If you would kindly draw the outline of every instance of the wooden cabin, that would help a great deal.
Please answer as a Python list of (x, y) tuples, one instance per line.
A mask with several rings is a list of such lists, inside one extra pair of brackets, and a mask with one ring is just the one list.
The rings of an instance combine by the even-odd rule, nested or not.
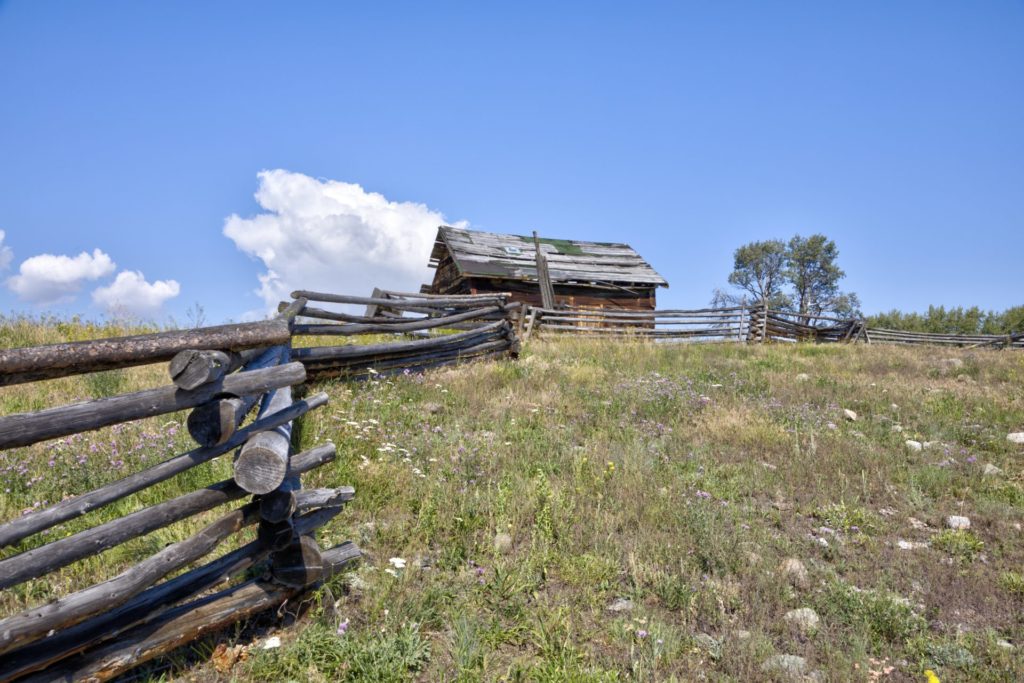
[(651, 310), (656, 309), (656, 288), (669, 285), (634, 249), (624, 244), (543, 238), (508, 235), (440, 226), (428, 265), (436, 269), (432, 284), (423, 286), (421, 292), (427, 294), (480, 294), (492, 292), (510, 292), (512, 300), (536, 306), (542, 305), (536, 253), (538, 245), (545, 258), (557, 306), (577, 306), (600, 309)]

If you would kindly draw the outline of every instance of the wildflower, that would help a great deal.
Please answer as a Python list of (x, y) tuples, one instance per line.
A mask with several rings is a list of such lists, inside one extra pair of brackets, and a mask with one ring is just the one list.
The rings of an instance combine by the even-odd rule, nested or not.
[(969, 456), (971, 457), (966, 458), (965, 462), (969, 464), (974, 464), (977, 460), (977, 458), (973, 456)]
[(929, 669), (924, 672), (926, 679), (926, 683), (940, 683), (940, 680), (933, 670)]
[(712, 498), (710, 493), (702, 490), (698, 490), (695, 495), (699, 498), (707, 500)]
[(647, 630), (641, 629), (637, 629), (636, 634), (637, 638), (642, 639), (643, 639), (647, 638), (649, 634)]
[(396, 569), (404, 569), (406, 566), (406, 560), (403, 558), (397, 557), (393, 557), (389, 559), (389, 563)]
[(337, 636), (343, 636), (347, 632), (349, 625), (349, 619), (346, 619), (340, 623), (337, 628)]

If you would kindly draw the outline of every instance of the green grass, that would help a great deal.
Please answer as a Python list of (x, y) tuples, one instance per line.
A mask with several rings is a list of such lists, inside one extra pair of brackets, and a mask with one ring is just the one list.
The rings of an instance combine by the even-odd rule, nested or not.
[[(337, 461), (305, 477), (305, 486), (355, 485), (357, 499), (319, 535), (324, 546), (352, 538), (367, 552), (361, 567), (330, 583), (334, 599), (283, 632), (279, 650), (252, 649), (231, 671), (232, 680), (594, 680), (763, 680), (762, 663), (773, 654), (799, 654), (827, 680), (865, 680), (868, 671), (894, 666), (893, 680), (921, 680), (926, 667), (945, 680), (1018, 680), (1024, 677), (1022, 657), (998, 641), (1024, 645), (1024, 479), (1021, 448), (1005, 441), (1006, 432), (1024, 430), (1020, 385), (1024, 354), (884, 347), (769, 346), (672, 346), (566, 340), (530, 342), (520, 361), (482, 363), (405, 377), (323, 385), (332, 402), (303, 419), (303, 448), (331, 439), (338, 445)], [(45, 444), (0, 454), (5, 519), (40, 500), (58, 500), (188, 447), (180, 414), (113, 431), (101, 430), (64, 445)], [(199, 528), (193, 519), (0, 596), (5, 614), (111, 576), (143, 553)], [(0, 405), (51, 405), (111, 388), (126, 390), (163, 383), (163, 368), (139, 368), (102, 380), (71, 379), (0, 390)], [(56, 530), (65, 533), (230, 475), (230, 460), (224, 458), (109, 509)], [(811, 607), (822, 617), (818, 631), (801, 636), (781, 618), (791, 609)], [(809, 579), (797, 586), (778, 571), (785, 558), (801, 559)], [(973, 382), (936, 370), (942, 358), (963, 357)], [(950, 514), (970, 516), (971, 532), (939, 531)], [(936, 444), (929, 450), (911, 454), (902, 443), (909, 437)], [(125, 455), (123, 469), (111, 472), (111, 442)], [(392, 556), (407, 559), (406, 568), (388, 573)], [(191, 675), (214, 678), (212, 665), (199, 665)], [(988, 462), (1004, 471), (994, 478), (981, 475)], [(843, 419), (844, 407), (859, 413), (856, 423)], [(898, 540), (928, 544), (901, 551)]]

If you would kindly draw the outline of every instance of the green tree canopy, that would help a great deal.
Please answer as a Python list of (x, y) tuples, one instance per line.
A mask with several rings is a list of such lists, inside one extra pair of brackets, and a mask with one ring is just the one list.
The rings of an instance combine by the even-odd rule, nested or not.
[(734, 254), (734, 269), (728, 278), (729, 283), (743, 291), (757, 304), (767, 302), (770, 307), (788, 307), (790, 303), (789, 298), (783, 291), (785, 280), (784, 272), (786, 264), (786, 246), (781, 240), (769, 240), (760, 242), (753, 242), (738, 248)]

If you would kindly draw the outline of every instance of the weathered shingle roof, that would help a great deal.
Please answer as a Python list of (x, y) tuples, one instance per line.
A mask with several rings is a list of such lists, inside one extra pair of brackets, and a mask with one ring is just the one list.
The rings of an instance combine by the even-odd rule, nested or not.
[[(570, 282), (625, 285), (669, 286), (667, 281), (655, 271), (634, 249), (624, 244), (541, 238), (540, 245), (547, 258), (550, 275), (553, 282)], [(461, 277), (484, 277), (533, 281), (537, 279), (534, 241), (532, 237), (500, 234), (440, 226), (429, 264), (435, 268), (448, 250), (451, 254)]]

